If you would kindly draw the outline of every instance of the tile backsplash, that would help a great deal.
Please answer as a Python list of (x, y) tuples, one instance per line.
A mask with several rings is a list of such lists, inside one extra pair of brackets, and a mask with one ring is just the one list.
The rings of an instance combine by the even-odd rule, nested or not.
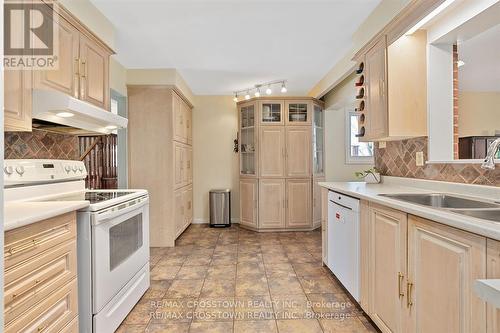
[(458, 163), (427, 164), (423, 166), (416, 166), (416, 152), (420, 151), (424, 152), (424, 159), (427, 160), (427, 138), (423, 137), (407, 140), (386, 142), (386, 148), (378, 148), (377, 143), (375, 150), (375, 166), (383, 175), (401, 177), (415, 178), (444, 181), (463, 183), (496, 186), (500, 186), (500, 167), (494, 170), (484, 170), (480, 168), (480, 164)]
[(79, 158), (79, 150), (78, 137), (72, 135), (60, 134), (35, 129), (31, 132), (5, 132), (4, 137), (4, 151), (5, 159), (64, 159), (75, 160)]

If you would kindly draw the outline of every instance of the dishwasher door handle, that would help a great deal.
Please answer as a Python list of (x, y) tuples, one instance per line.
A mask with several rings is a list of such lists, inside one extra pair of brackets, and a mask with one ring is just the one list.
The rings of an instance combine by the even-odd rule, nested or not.
[(352, 208), (345, 206), (336, 202), (332, 200), (329, 200), (330, 202), (341, 207), (352, 211)]

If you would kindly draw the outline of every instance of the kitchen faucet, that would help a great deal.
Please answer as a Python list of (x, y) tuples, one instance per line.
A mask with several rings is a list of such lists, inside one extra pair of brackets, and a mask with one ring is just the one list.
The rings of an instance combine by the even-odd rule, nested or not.
[(500, 147), (500, 138), (498, 138), (492, 142), (489, 146), (486, 158), (484, 160), (481, 166), (481, 168), (485, 169), (489, 169), (491, 170), (495, 169), (495, 156), (497, 152)]

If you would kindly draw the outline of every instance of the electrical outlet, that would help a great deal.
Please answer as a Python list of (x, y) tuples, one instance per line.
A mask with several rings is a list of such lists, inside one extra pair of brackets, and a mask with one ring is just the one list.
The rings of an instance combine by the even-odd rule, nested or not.
[(380, 141), (378, 144), (378, 148), (386, 148), (386, 142), (384, 141)]
[(424, 166), (424, 156), (423, 152), (419, 151), (421, 152), (416, 152), (416, 165), (419, 166)]

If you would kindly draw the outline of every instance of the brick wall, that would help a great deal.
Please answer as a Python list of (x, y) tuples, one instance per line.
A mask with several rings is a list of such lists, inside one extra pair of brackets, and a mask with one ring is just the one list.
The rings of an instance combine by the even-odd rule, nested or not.
[(4, 132), (4, 151), (5, 159), (62, 159), (75, 160), (79, 158), (79, 152), (78, 139), (76, 136), (53, 133), (35, 129), (31, 132)]

